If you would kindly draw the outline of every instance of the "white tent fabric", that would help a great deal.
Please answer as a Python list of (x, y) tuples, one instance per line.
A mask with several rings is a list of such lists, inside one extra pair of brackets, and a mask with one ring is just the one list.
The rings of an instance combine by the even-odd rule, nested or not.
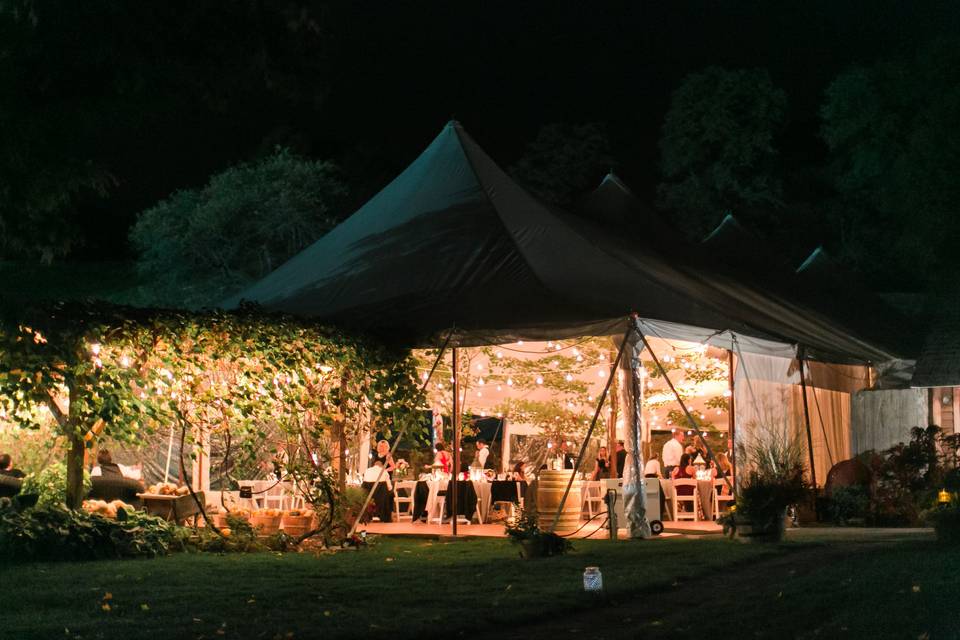
[[(806, 449), (807, 438), (798, 360), (750, 353), (739, 353), (734, 370), (735, 439), (738, 447), (748, 442), (751, 435), (761, 427), (784, 429), (790, 434), (801, 439)], [(807, 369), (807, 401), (810, 418), (810, 433), (813, 446), (813, 457), (818, 484), (823, 484), (830, 469), (836, 463), (849, 458), (851, 454), (851, 394), (866, 387), (868, 378), (864, 367), (805, 362)]]

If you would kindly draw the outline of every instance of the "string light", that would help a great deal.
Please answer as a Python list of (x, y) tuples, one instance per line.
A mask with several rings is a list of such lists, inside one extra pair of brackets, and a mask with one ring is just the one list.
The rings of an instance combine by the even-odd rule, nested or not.
[(543, 378), (540, 376), (539, 375), (536, 379), (536, 384), (538, 385), (542, 385), (543, 383)]
[(483, 365), (479, 363), (476, 366), (477, 370), (481, 370), (483, 369)]
[(570, 373), (566, 374), (565, 379), (567, 382), (571, 382), (573, 379), (573, 377)]
[(506, 382), (507, 385), (511, 387), (513, 386), (513, 382), (512, 378), (508, 378)]
[(597, 373), (598, 377), (602, 378), (605, 375), (603, 370), (598, 370)]
[(483, 378), (481, 377), (482, 378), (478, 378), (478, 385), (483, 386), (485, 383)]

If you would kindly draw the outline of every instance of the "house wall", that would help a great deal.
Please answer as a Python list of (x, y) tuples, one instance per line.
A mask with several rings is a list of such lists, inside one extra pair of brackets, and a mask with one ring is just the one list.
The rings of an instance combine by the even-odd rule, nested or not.
[(851, 456), (870, 450), (881, 451), (902, 442), (910, 441), (910, 428), (917, 426), (923, 427), (929, 424), (928, 390), (924, 389), (898, 389), (896, 390), (864, 390), (853, 394), (851, 413)]
[(960, 431), (960, 387), (938, 387), (929, 389), (931, 423), (940, 426), (946, 434), (952, 434)]

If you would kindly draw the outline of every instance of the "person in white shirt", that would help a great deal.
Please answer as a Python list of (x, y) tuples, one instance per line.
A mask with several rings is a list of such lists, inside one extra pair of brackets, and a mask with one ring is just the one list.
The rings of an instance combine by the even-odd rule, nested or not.
[(661, 471), (660, 464), (657, 453), (653, 453), (650, 458), (646, 463), (644, 467), (644, 477), (649, 478), (663, 478)]
[(680, 459), (684, 452), (683, 439), (684, 441), (684, 433), (682, 429), (676, 429), (673, 433), (673, 437), (663, 445), (661, 457), (663, 466), (663, 474), (669, 476), (671, 471), (679, 464)]
[(475, 459), (476, 463), (475, 466), (479, 466), (481, 468), (485, 468), (487, 459), (490, 452), (486, 442), (482, 439), (476, 441), (476, 455)]
[(367, 468), (364, 474), (363, 481), (370, 483), (383, 483), (388, 491), (393, 491), (392, 483), (389, 476), (389, 473), (384, 470), (384, 463), (379, 459), (375, 461), (373, 466)]

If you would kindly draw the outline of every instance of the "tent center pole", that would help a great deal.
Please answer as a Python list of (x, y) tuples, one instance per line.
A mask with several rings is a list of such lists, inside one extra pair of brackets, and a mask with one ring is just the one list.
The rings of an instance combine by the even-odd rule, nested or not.
[(452, 406), (452, 476), (448, 498), (450, 506), (452, 529), (452, 535), (456, 536), (458, 532), (457, 528), (458, 512), (457, 506), (458, 488), (458, 480), (460, 464), (460, 435), (461, 413), (459, 395), (459, 360), (457, 347), (452, 347), (452, 391), (453, 395)]

